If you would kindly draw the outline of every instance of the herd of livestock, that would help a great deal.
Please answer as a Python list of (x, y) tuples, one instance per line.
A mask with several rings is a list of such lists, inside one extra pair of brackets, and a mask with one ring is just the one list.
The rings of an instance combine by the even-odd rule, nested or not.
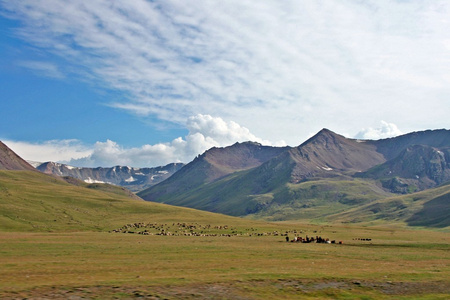
[[(172, 236), (192, 236), (215, 237), (220, 236), (224, 237), (239, 236), (284, 236), (286, 241), (286, 242), (299, 243), (315, 243), (338, 244), (342, 244), (342, 241), (331, 240), (317, 235), (310, 237), (307, 234), (305, 238), (297, 235), (304, 232), (301, 230), (287, 230), (283, 232), (276, 231), (262, 232), (257, 229), (253, 228), (238, 229), (234, 227), (226, 225), (204, 225), (197, 223), (173, 223), (169, 224), (155, 223), (131, 223), (125, 225), (120, 228), (109, 231), (112, 233), (123, 233), (147, 235)], [(291, 240), (289, 235), (295, 235)]]
[(122, 226), (121, 228), (109, 231), (113, 233), (124, 233), (148, 235), (173, 236), (201, 236), (205, 237), (210, 236), (223, 236), (227, 237), (236, 236), (283, 236), (288, 234), (286, 233), (281, 233), (277, 231), (267, 232), (258, 232), (258, 230), (253, 228), (248, 228), (241, 230), (231, 226), (225, 225), (202, 225), (198, 223), (174, 223), (170, 224), (148, 223), (132, 223)]

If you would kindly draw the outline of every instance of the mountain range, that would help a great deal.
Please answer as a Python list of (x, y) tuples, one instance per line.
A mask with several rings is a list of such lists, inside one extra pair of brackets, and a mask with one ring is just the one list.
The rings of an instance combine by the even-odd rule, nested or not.
[(322, 219), (384, 199), (437, 187), (450, 181), (450, 130), (431, 130), (411, 133), (394, 138), (378, 140), (359, 140), (346, 138), (327, 129), (324, 129), (297, 147), (267, 147), (254, 143), (238, 143), (228, 147), (208, 150), (165, 181), (138, 193), (140, 197), (146, 200), (210, 211), (237, 216), (243, 216), (273, 220), (302, 219)]
[(124, 187), (134, 192), (140, 191), (163, 181), (182, 168), (184, 164), (180, 163), (172, 163), (165, 166), (150, 168), (134, 168), (126, 166), (118, 166), (106, 168), (98, 167), (99, 168), (74, 167), (69, 165), (52, 162), (47, 162), (36, 165), (36, 169), (44, 173), (60, 176), (69, 176), (83, 181), (87, 183), (106, 183)]
[[(393, 138), (377, 140), (366, 140), (348, 139), (327, 129), (324, 129), (297, 147), (272, 147), (253, 142), (238, 143), (224, 148), (211, 148), (186, 165), (175, 164), (154, 168), (135, 168), (118, 166), (110, 168), (78, 168), (51, 162), (40, 164), (36, 169), (0, 142), (0, 170), (12, 170), (33, 171), (26, 178), (31, 178), (43, 172), (72, 185), (136, 198), (126, 187), (134, 191), (145, 200), (236, 216), (273, 221), (292, 220), (319, 222), (402, 222), (409, 225), (440, 227), (450, 226), (450, 130), (430, 130), (411, 133)], [(111, 183), (123, 187), (115, 187), (101, 182)]]

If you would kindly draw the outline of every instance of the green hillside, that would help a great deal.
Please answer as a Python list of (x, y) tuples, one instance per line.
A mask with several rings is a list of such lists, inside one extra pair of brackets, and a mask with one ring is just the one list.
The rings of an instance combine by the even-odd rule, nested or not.
[[(391, 222), (397, 219), (410, 225), (435, 226), (447, 226), (446, 216), (441, 212), (448, 212), (450, 204), (447, 197), (435, 198), (424, 197), (432, 202), (427, 203), (423, 202), (420, 210), (414, 205), (410, 208), (407, 204), (400, 216), (383, 213), (374, 216), (359, 209), (391, 199), (396, 199), (401, 194), (410, 194), (422, 190), (434, 188), (448, 181), (450, 177), (449, 161), (450, 131), (440, 130), (417, 132), (393, 138), (375, 141), (349, 139), (324, 128), (318, 133), (296, 148), (285, 148), (276, 155), (265, 154), (264, 159), (256, 159), (259, 152), (247, 145), (235, 145), (224, 148), (215, 148), (207, 151), (167, 180), (137, 194), (144, 200), (192, 208), (235, 216), (272, 221), (292, 221), (325, 222), (334, 221), (333, 217), (350, 211), (361, 212), (362, 216), (341, 217), (338, 222), (366, 222), (366, 216), (370, 222), (374, 218), (379, 222)], [(411, 217), (409, 222), (405, 216)], [(257, 161), (252, 164), (247, 162)]]
[(29, 171), (0, 171), (0, 231), (89, 231), (93, 230), (107, 231), (122, 226), (127, 223), (144, 222), (194, 221), (214, 223), (223, 223), (235, 218), (190, 209), (180, 208), (154, 203), (147, 202), (130, 197), (127, 191), (122, 188), (109, 185), (89, 184), (82, 183), (78, 186), (48, 175)]
[(388, 223), (393, 224), (397, 223), (404, 224), (411, 226), (417, 226), (441, 228), (450, 226), (450, 184), (442, 186), (413, 194), (384, 198), (347, 211), (327, 217), (327, 220), (332, 222), (355, 223), (365, 223), (370, 225)]
[(282, 184), (293, 168), (283, 160), (284, 164), (276, 164), (274, 159), (267, 168), (271, 168), (273, 172), (261, 172), (257, 169), (234, 173), (222, 179), (210, 184), (205, 184), (195, 189), (161, 197), (160, 202), (169, 201), (171, 205), (186, 206), (194, 206), (198, 209), (222, 213), (235, 216), (244, 216), (255, 219), (262, 219), (270, 221), (299, 220), (310, 220), (323, 218), (328, 215), (333, 214), (380, 199), (394, 195), (385, 191), (371, 180), (334, 178), (308, 181), (296, 184)]
[[(292, 165), (285, 159), (275, 159), (263, 165), (259, 168), (234, 173), (212, 183), (202, 185), (189, 191), (176, 192), (159, 198), (161, 202), (168, 201), (171, 205), (186, 206), (193, 206), (198, 209), (254, 219), (270, 221), (299, 221), (331, 223), (335, 222), (352, 223), (372, 223), (377, 224), (398, 223), (402, 225), (432, 227), (445, 227), (450, 225), (448, 215), (450, 215), (450, 185), (443, 186), (418, 193), (399, 196), (384, 190), (375, 180), (359, 178), (327, 178), (313, 179), (295, 184), (291, 183), (281, 184), (289, 175), (292, 170)], [(263, 172), (264, 168), (269, 169), (273, 172)]]
[[(266, 203), (264, 208), (258, 211), (253, 217), (257, 218), (261, 218), (272, 221), (293, 220), (298, 220), (321, 221), (327, 216), (351, 209), (392, 195), (386, 192), (371, 181), (350, 179), (346, 180), (342, 179), (325, 179), (308, 181), (297, 184), (287, 184), (273, 193), (273, 199), (271, 203)], [(260, 194), (253, 199), (262, 199)]]
[[(164, 202), (179, 206), (194, 207), (198, 209), (214, 212), (218, 212), (234, 216), (243, 216), (254, 212), (259, 201), (254, 201), (247, 195), (262, 194), (268, 193), (279, 186), (284, 181), (289, 178), (293, 165), (293, 161), (285, 158), (290, 155), (286, 151), (278, 158), (265, 163), (259, 168), (236, 172), (222, 178), (211, 183), (193, 184), (189, 184), (187, 176), (183, 176), (175, 183), (183, 183), (169, 193), (164, 193), (167, 185), (163, 184), (158, 185), (151, 189), (153, 195), (161, 194), (158, 199), (158, 202)], [(137, 194), (145, 199), (150, 189)], [(272, 172), (266, 172), (269, 168)]]

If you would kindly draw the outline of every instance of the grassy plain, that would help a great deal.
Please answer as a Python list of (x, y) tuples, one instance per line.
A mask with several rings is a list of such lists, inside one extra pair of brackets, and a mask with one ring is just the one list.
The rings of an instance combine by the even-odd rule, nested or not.
[[(375, 299), (388, 298), (447, 299), (450, 294), (450, 238), (448, 233), (394, 228), (375, 228), (303, 225), (295, 224), (254, 224), (250, 227), (233, 227), (234, 231), (253, 234), (236, 236), (170, 236), (99, 232), (47, 233), (0, 233), (0, 297), (20, 299), (34, 297), (63, 298), (73, 295), (95, 299), (114, 298), (133, 298), (139, 295), (149, 298), (204, 298), (243, 299), (278, 298)], [(320, 235), (343, 241), (343, 244), (305, 244), (285, 242), (284, 236), (262, 235), (274, 231), (289, 231), (291, 236)], [(354, 240), (369, 237), (371, 241)]]
[[(450, 235), (447, 228), (436, 230), (411, 229), (400, 225), (372, 227), (333, 225), (318, 225), (282, 222), (278, 223), (262, 222), (130, 199), (116, 191), (103, 191), (81, 186), (74, 186), (60, 180), (33, 172), (0, 172), (0, 299), (128, 299), (132, 298), (163, 299), (296, 299), (300, 298), (347, 299), (448, 299), (450, 295)], [(291, 239), (295, 236), (320, 236), (343, 242), (343, 244), (305, 244), (285, 242), (285, 232)], [(146, 227), (129, 226), (135, 223), (154, 224)], [(173, 235), (160, 235), (163, 229)], [(149, 235), (136, 233), (147, 230)], [(113, 233), (115, 229), (127, 233)]]

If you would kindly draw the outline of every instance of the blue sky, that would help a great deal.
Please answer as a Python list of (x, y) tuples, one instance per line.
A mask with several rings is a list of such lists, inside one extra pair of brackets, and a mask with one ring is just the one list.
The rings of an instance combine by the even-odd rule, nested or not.
[(450, 85), (450, 2), (437, 0), (385, 1), (192, 1), (154, 1), (136, 0), (124, 1), (0, 0), (0, 139), (25, 159), (40, 161), (58, 161), (80, 166), (101, 166), (128, 165), (137, 167), (162, 165), (177, 161), (187, 162), (212, 146), (226, 146), (238, 141), (254, 140), (269, 145), (298, 145), (324, 127), (349, 137), (379, 139), (419, 130), (448, 128)]

